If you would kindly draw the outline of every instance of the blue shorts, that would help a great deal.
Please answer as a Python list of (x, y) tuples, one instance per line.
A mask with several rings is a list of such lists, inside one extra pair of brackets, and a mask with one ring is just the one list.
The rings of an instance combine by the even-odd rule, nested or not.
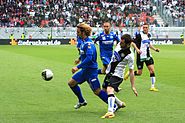
[(101, 52), (100, 54), (101, 60), (103, 64), (104, 65), (108, 65), (110, 63), (112, 55), (112, 51), (109, 51), (105, 52)]
[(110, 63), (111, 59), (111, 57), (109, 57), (101, 56), (101, 60), (103, 64), (104, 65), (108, 65)]
[(89, 68), (87, 69), (82, 69), (82, 70), (78, 72), (74, 75), (73, 76), (72, 78), (79, 84), (81, 84), (86, 81), (87, 81), (93, 91), (98, 90), (96, 89), (100, 88), (100, 83), (98, 77), (98, 73), (97, 69)]

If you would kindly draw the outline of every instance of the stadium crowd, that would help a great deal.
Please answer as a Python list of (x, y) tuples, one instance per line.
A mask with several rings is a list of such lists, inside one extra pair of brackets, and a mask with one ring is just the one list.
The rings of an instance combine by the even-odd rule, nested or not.
[(0, 26), (3, 27), (36, 27), (34, 26), (40, 27), (63, 26), (76, 26), (77, 23), (84, 21), (94, 27), (100, 25), (105, 19), (109, 19), (113, 25), (118, 26), (126, 27), (133, 26), (133, 27), (138, 25), (141, 23), (147, 22), (150, 24), (157, 24), (156, 20), (152, 16), (154, 13), (153, 7), (151, 5), (151, 0), (36, 0), (38, 1), (30, 0), (8, 0), (7, 2), (3, 2), (3, 0), (1, 0), (0, 5)]
[(183, 0), (162, 0), (162, 5), (163, 3), (164, 9), (167, 11), (164, 11), (165, 16), (170, 16), (174, 19), (173, 20), (185, 21), (185, 1)]

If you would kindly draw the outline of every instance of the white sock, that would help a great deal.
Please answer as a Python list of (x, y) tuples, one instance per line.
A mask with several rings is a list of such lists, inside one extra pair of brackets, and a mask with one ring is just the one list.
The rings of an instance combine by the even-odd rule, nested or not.
[(115, 101), (115, 97), (111, 96), (112, 97), (108, 97), (108, 112), (113, 112)]
[(151, 79), (151, 88), (154, 88), (155, 86), (155, 81), (156, 81), (155, 77), (150, 77)]
[(122, 104), (122, 101), (120, 100), (115, 96), (115, 103), (119, 106), (123, 105)]

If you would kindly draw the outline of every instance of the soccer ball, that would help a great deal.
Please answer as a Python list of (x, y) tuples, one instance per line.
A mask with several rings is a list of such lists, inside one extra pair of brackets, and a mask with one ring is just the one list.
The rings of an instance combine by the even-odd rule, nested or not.
[(53, 77), (53, 72), (49, 69), (44, 69), (41, 74), (42, 78), (47, 81), (50, 81)]

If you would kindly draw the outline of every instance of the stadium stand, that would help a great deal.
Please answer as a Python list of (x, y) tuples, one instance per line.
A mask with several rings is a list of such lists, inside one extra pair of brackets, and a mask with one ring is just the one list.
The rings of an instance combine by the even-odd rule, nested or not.
[(0, 5), (0, 26), (3, 27), (36, 27), (34, 26), (41, 27), (53, 27), (60, 26), (64, 27), (68, 26), (73, 27), (78, 23), (84, 21), (90, 24), (91, 26), (96, 27), (102, 23), (106, 19), (110, 20), (114, 26), (130, 27), (130, 26), (134, 27), (145, 22), (159, 26), (156, 20), (152, 16), (155, 10), (151, 5), (151, 0), (66, 0), (68, 1), (60, 0), (40, 0), (36, 1), (32, 0), (8, 0), (7, 2), (3, 2), (3, 0), (1, 0)]
[(165, 19), (165, 25), (163, 26), (167, 27), (167, 26), (184, 27), (185, 25), (185, 1), (183, 0), (153, 0), (154, 5), (157, 6), (157, 10), (159, 14), (162, 18), (164, 21)]
[[(138, 25), (141, 25), (146, 22), (152, 27), (150, 31), (153, 32), (153, 36), (158, 37), (176, 37), (183, 33), (184, 33), (185, 21), (185, 8), (184, 10), (185, 4), (184, 0), (5, 0), (0, 0), (0, 31), (3, 33), (0, 35), (0, 39), (7, 39), (12, 32), (14, 34), (16, 39), (21, 37), (21, 35), (24, 31), (26, 38), (34, 38), (38, 37), (42, 38), (46, 38), (49, 33), (52, 33), (52, 38), (71, 37), (75, 37), (75, 30), (71, 28), (76, 26), (80, 22), (85, 21), (93, 27), (97, 27), (93, 31), (100, 31), (100, 28), (99, 28), (103, 21), (108, 20), (112, 23), (114, 31), (121, 30), (128, 33), (132, 35)], [(164, 27), (175, 27), (180, 27), (178, 28), (162, 28)]]

